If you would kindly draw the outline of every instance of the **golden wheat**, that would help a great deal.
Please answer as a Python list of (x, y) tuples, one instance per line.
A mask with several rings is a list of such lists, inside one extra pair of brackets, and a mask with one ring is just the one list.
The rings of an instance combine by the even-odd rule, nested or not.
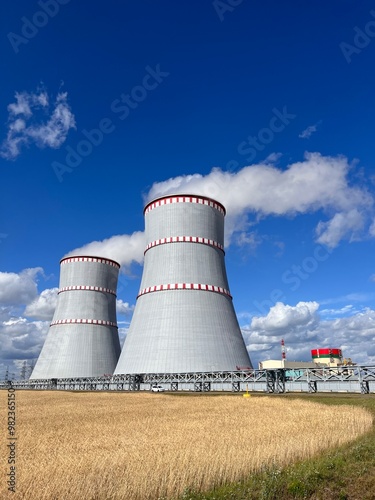
[[(277, 464), (281, 466), (317, 454), (323, 449), (349, 442), (372, 427), (372, 416), (363, 409), (346, 406), (328, 406), (303, 401), (269, 397), (213, 396), (195, 396), (173, 397), (163, 394), (37, 392), (17, 391), (17, 435), (16, 494), (8, 494), (6, 486), (6, 444), (2, 446), (0, 458), (2, 467), (0, 498), (73, 500), (83, 499), (154, 500), (161, 497), (171, 498), (181, 494), (186, 487), (204, 490), (223, 483), (238, 480), (266, 465)], [(1, 391), (1, 405), (2, 437), (6, 437), (6, 391)]]

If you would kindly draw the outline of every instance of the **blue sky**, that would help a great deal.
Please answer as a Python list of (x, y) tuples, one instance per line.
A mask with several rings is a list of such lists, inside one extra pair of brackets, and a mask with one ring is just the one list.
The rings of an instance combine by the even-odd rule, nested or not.
[(121, 339), (126, 335), (140, 282), (144, 241), (143, 204), (153, 196), (182, 191), (214, 197), (227, 206), (226, 265), (234, 304), (252, 361), (280, 357), (280, 340), (284, 337), (289, 360), (310, 360), (310, 349), (327, 346), (344, 348), (344, 355), (360, 363), (375, 363), (375, 334), (374, 203), (375, 179), (373, 139), (375, 32), (375, 9), (372, 3), (347, 0), (286, 2), (237, 0), (176, 2), (170, 1), (108, 2), (63, 0), (2, 2), (1, 9), (0, 168), (0, 378), (7, 367), (15, 374), (26, 358), (29, 363), (39, 355), (54, 310), (59, 277), (59, 259), (73, 251), (94, 253), (119, 260), (122, 266), (118, 297), (118, 316)]

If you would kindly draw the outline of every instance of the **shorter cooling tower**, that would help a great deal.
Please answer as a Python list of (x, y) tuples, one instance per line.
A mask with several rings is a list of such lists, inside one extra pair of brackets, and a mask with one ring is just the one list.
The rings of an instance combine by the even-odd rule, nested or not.
[(116, 316), (116, 295), (118, 276), (120, 265), (112, 260), (89, 256), (74, 256), (61, 259), (60, 282), (57, 305), (47, 337), (30, 379), (72, 378), (100, 376), (113, 373), (120, 354), (120, 348)]
[(160, 198), (149, 203), (144, 210), (147, 242), (142, 280), (133, 317), (115, 373), (124, 374), (233, 371), (241, 367), (252, 367), (234, 310), (227, 280), (224, 258), (224, 223), (225, 209), (219, 202), (202, 196), (186, 195), (174, 195)]

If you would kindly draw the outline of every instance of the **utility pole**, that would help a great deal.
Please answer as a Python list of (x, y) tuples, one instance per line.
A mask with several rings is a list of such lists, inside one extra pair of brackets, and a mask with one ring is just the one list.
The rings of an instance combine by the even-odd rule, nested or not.
[(24, 380), (26, 379), (27, 369), (27, 361), (25, 360), (22, 366), (21, 371), (21, 379)]

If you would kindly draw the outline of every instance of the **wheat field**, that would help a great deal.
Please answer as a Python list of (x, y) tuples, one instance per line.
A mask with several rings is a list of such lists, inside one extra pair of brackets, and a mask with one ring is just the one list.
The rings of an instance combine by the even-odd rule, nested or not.
[[(178, 497), (188, 486), (203, 491), (224, 483), (238, 480), (266, 465), (276, 464), (280, 466), (315, 455), (323, 449), (345, 443), (368, 431), (372, 425), (372, 415), (363, 409), (347, 406), (337, 407), (281, 398), (233, 395), (201, 395), (173, 396), (165, 394), (135, 393), (106, 393), (40, 392), (16, 391), (17, 414), (16, 493), (8, 493), (6, 486), (6, 445), (2, 439), (0, 498), (26, 499), (147, 500)], [(2, 437), (6, 435), (6, 391), (1, 391), (1, 405)]]

